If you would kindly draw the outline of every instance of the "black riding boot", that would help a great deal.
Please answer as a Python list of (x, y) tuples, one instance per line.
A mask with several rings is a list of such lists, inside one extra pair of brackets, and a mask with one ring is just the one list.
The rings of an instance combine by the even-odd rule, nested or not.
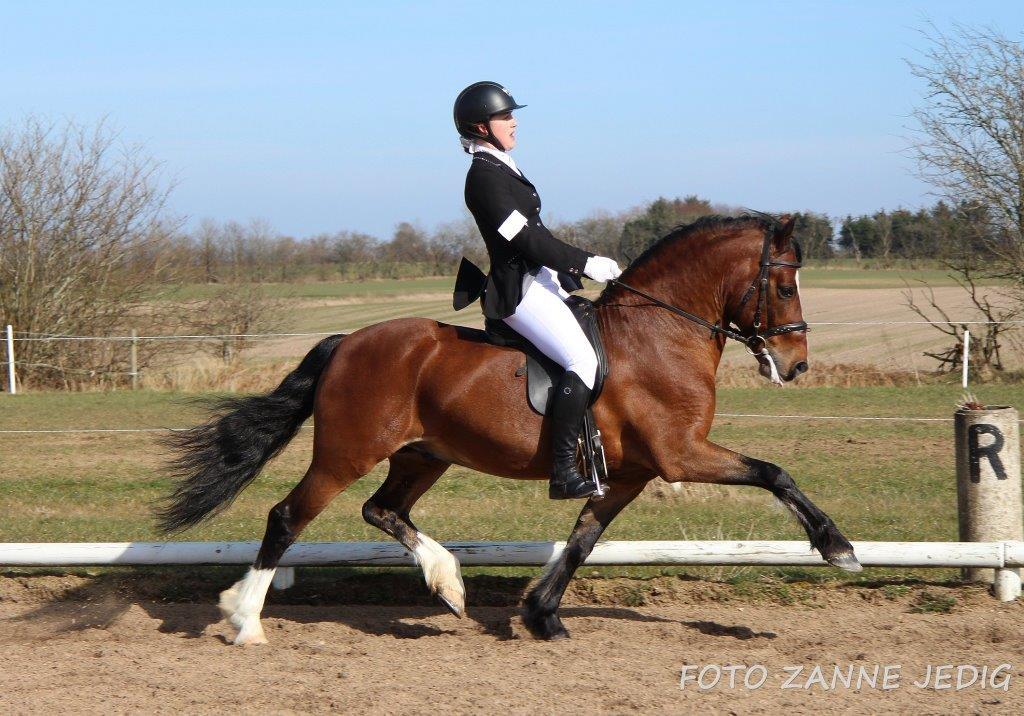
[(596, 491), (594, 483), (582, 475), (577, 468), (577, 443), (591, 391), (575, 372), (566, 371), (553, 390), (549, 415), (551, 422), (551, 436), (553, 456), (553, 468), (550, 476), (549, 495), (550, 499), (568, 499), (588, 497)]

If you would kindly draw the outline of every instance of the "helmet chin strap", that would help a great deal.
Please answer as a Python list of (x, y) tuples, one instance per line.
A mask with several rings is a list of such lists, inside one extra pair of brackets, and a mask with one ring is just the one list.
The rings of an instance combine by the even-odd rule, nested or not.
[(485, 124), (486, 132), (486, 139), (496, 148), (500, 151), (505, 152), (507, 151), (502, 143), (497, 138), (491, 128), (491, 123), (489, 119)]

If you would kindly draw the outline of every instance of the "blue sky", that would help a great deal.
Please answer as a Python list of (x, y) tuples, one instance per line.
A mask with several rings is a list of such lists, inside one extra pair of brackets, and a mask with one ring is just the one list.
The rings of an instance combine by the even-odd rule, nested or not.
[(348, 228), (387, 237), (397, 222), (410, 219), (428, 229), (464, 214), (462, 188), (466, 165), (451, 122), (451, 103), (461, 87), (480, 78), (503, 82), (523, 104), (515, 159), (542, 191), (546, 215), (573, 220), (597, 210), (618, 211), (663, 196), (698, 194), (714, 201), (770, 211), (814, 209), (835, 216), (932, 202), (901, 150), (909, 115), (922, 90), (903, 64), (925, 45), (919, 31), (930, 21), (944, 30), (954, 22), (993, 26), (1019, 41), (1024, 27), (1024, 2), (720, 2), (365, 2), (3, 3), (4, 42), (0, 47), (0, 124), (16, 123), (28, 114), (92, 124), (105, 116), (127, 142), (142, 144), (175, 183), (169, 207), (192, 224), (203, 218), (269, 221), (278, 231), (298, 236)]

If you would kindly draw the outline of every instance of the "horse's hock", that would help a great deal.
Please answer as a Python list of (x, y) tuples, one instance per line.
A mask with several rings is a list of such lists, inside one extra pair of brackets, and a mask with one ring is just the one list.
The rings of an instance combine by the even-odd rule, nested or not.
[[(986, 406), (980, 409), (972, 409), (965, 406), (955, 412), (955, 429), (959, 530), (960, 540), (966, 542), (1024, 540), (1024, 520), (1022, 514), (1019, 426), (1017, 409), (1006, 406)], [(1021, 595), (1020, 569), (966, 568), (963, 575), (970, 580), (992, 583), (995, 596), (1006, 602)]]

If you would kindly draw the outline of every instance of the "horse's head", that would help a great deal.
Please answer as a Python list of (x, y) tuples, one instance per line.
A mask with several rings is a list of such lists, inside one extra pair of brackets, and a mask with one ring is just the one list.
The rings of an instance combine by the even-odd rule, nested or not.
[(758, 360), (760, 374), (778, 384), (792, 380), (808, 370), (806, 333), (807, 327), (803, 320), (799, 289), (798, 273), (802, 260), (800, 246), (791, 239), (796, 219), (784, 216), (779, 223), (772, 222), (762, 231), (752, 230), (743, 233), (743, 269), (734, 271), (728, 287), (727, 315), (749, 340), (748, 347)]
[[(789, 217), (777, 219), (764, 214), (751, 214), (738, 217), (707, 216), (679, 228), (653, 245), (631, 263), (618, 282), (610, 283), (598, 300), (598, 305), (656, 306), (681, 314), (689, 332), (709, 330), (743, 340), (758, 360), (760, 373), (777, 384), (792, 380), (807, 370), (806, 325), (802, 319), (797, 272), (801, 264), (800, 248), (792, 239), (795, 220)], [(648, 302), (635, 303), (625, 298), (630, 291), (645, 297)], [(733, 324), (739, 331), (722, 330)]]

